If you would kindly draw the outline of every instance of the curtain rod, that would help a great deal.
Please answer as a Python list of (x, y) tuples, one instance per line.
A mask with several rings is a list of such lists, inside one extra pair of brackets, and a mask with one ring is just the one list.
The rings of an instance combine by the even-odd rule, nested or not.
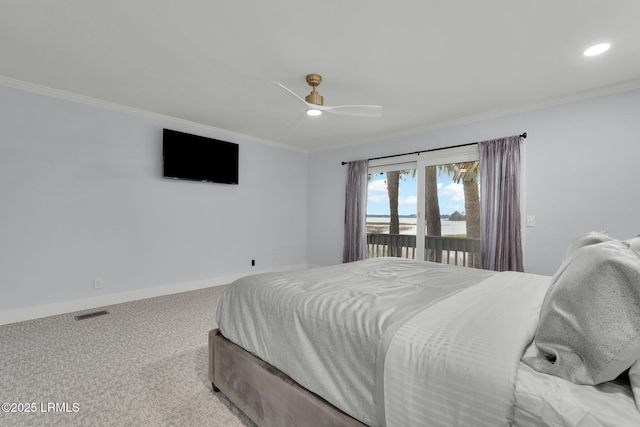
[[(473, 145), (478, 143), (470, 143), (450, 146), (431, 149), (400, 154), (370, 158), (366, 160), (373, 160), (389, 158), (398, 157), (411, 154), (417, 154), (442, 150), (446, 149), (455, 148)], [(525, 132), (518, 136), (522, 138), (527, 138), (527, 133)], [(345, 165), (349, 162), (343, 162), (340, 164)]]

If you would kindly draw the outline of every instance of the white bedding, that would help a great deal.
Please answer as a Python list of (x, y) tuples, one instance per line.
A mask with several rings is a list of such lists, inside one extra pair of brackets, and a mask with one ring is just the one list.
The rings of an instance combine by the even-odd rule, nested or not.
[[(514, 415), (514, 427), (603, 427), (626, 426), (640, 426), (640, 412), (637, 410), (629, 384), (623, 381), (608, 382), (597, 386), (585, 385), (578, 385), (558, 377), (537, 372), (522, 362), (519, 368), (515, 392)], [(531, 345), (526, 354), (535, 354), (535, 349)]]
[(387, 331), (430, 304), (448, 295), (477, 284), (497, 273), (488, 271), (396, 258), (377, 258), (357, 262), (307, 270), (250, 276), (239, 280), (226, 288), (218, 308), (217, 319), (220, 330), (224, 336), (279, 369), (303, 386), (367, 425), (374, 426), (380, 425), (376, 412), (375, 397), (379, 391), (375, 373), (380, 344)]
[(526, 346), (534, 338), (540, 307), (549, 283), (549, 277), (522, 273), (506, 272), (487, 279), (480, 284), (451, 296), (420, 312), (402, 326), (391, 341), (384, 365), (384, 402), (387, 426), (440, 426), (444, 427), (483, 426), (491, 427), (508, 426), (512, 422), (515, 384), (520, 360)]
[(218, 307), (217, 321), (223, 335), (285, 373), (297, 382), (355, 418), (370, 426), (489, 426), (514, 425), (520, 427), (543, 426), (557, 427), (564, 426), (590, 427), (640, 425), (640, 418), (628, 385), (579, 386), (549, 375), (534, 371), (519, 361), (535, 332), (540, 306), (552, 277), (518, 273), (502, 273), (395, 258), (378, 258), (358, 262), (295, 272), (276, 273), (246, 277), (227, 287)]

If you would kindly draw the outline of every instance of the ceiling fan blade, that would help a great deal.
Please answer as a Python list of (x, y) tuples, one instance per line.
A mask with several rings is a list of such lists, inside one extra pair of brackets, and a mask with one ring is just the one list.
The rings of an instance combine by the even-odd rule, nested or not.
[(346, 115), (366, 117), (382, 117), (382, 107), (377, 105), (352, 105), (330, 106), (319, 105), (307, 102), (307, 101), (285, 86), (278, 82), (272, 81), (271, 83), (279, 87), (293, 96), (300, 101), (305, 104), (308, 109), (312, 109), (329, 112), (330, 113), (340, 115)]
[(327, 106), (319, 108), (324, 111), (335, 114), (356, 116), (369, 117), (382, 117), (382, 107), (377, 105), (344, 105), (342, 106)]
[(305, 104), (305, 105), (309, 106), (312, 104), (307, 103), (305, 100), (289, 89), (280, 83), (273, 81), (272, 83), (277, 86), (284, 90)]

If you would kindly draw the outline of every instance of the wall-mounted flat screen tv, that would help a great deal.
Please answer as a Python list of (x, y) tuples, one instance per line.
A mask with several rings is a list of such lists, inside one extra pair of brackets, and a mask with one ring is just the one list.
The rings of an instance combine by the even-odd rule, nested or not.
[(231, 184), (238, 184), (238, 174), (239, 148), (238, 144), (176, 131), (168, 129), (163, 129), (163, 176), (169, 178)]

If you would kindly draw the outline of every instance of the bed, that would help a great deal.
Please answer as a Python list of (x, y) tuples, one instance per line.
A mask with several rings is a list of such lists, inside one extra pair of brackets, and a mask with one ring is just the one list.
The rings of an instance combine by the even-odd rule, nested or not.
[[(215, 390), (223, 393), (260, 426), (469, 426), (589, 426), (640, 425), (640, 415), (634, 398), (640, 391), (640, 335), (640, 255), (629, 243), (615, 240), (602, 233), (590, 233), (573, 241), (557, 274), (553, 277), (513, 272), (494, 272), (398, 258), (380, 258), (306, 270), (255, 275), (238, 280), (226, 288), (217, 310), (218, 327), (209, 334), (209, 378)], [(610, 293), (601, 289), (603, 281), (617, 284)], [(599, 351), (585, 356), (584, 341)], [(586, 313), (594, 313), (602, 321), (594, 323)], [(595, 296), (591, 298), (566, 298), (574, 294)], [(603, 301), (601, 309), (592, 300)], [(570, 323), (572, 328), (557, 327)]]

